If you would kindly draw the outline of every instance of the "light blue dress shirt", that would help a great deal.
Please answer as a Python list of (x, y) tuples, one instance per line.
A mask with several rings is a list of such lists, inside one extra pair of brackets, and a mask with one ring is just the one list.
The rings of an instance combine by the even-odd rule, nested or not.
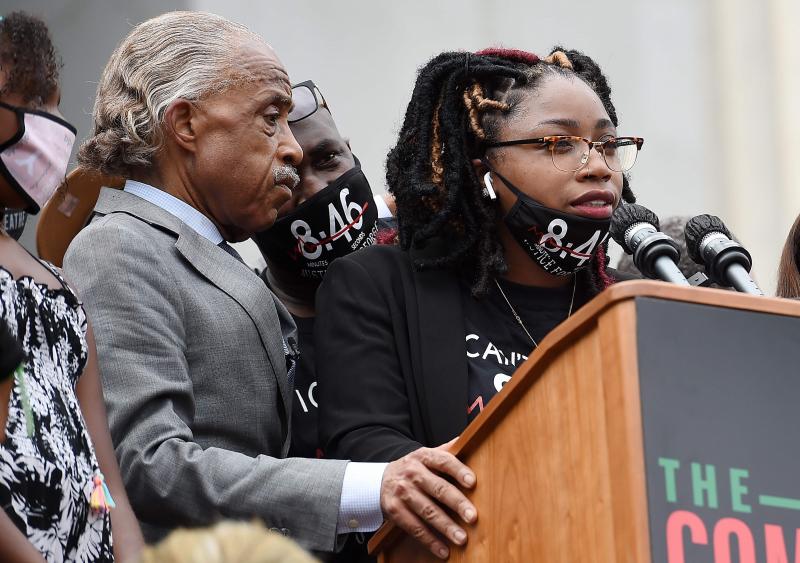
[[(350, 462), (346, 467), (341, 495), (337, 528), (337, 533), (362, 532), (370, 532), (376, 530), (382, 523), (383, 517), (380, 505), (380, 490), (384, 471), (388, 463), (372, 463)], [(123, 190), (137, 196), (159, 207), (176, 217), (199, 234), (214, 244), (219, 245), (224, 239), (211, 220), (189, 204), (159, 189), (144, 183), (132, 180), (127, 180)]]
[(161, 208), (179, 219), (196, 232), (216, 245), (220, 244), (224, 239), (212, 221), (192, 206), (164, 191), (144, 183), (132, 180), (127, 180), (124, 187), (124, 191), (137, 196)]

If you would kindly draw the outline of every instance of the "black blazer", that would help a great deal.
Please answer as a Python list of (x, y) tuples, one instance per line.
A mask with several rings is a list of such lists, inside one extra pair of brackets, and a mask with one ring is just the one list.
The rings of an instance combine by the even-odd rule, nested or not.
[[(443, 270), (413, 271), (410, 254), (395, 246), (373, 246), (334, 261), (329, 268), (317, 296), (315, 334), (320, 440), (326, 457), (365, 461), (392, 461), (422, 446), (435, 447), (459, 435), (467, 425), (467, 400), (468, 387), (465, 332), (459, 281), (454, 272)], [(575, 306), (583, 305), (596, 294), (590, 283), (588, 270), (579, 274)], [(609, 274), (616, 279), (631, 279), (610, 269)]]

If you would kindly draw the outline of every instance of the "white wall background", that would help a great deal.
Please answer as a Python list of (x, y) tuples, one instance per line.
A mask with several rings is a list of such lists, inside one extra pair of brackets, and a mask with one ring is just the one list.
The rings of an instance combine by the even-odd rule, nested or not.
[(535, 0), (408, 0), (401, 2), (342, 0), (327, 2), (304, 0), (253, 3), (240, 0), (186, 0), (182, 2), (74, 0), (68, 1), (4, 0), (2, 10), (24, 9), (42, 16), (49, 24), (64, 59), (62, 112), (79, 126), (79, 136), (89, 130), (94, 85), (108, 55), (131, 25), (169, 9), (194, 9), (211, 11), (246, 24), (274, 46), (295, 82), (311, 78), (321, 87), (343, 134), (349, 138), (376, 192), (384, 189), (384, 158), (395, 137), (419, 66), (442, 50), (476, 49), (497, 44), (543, 53), (555, 44), (583, 50), (597, 60), (609, 78), (623, 133), (645, 136), (646, 142), (633, 173), (633, 187), (640, 201), (660, 215), (709, 213), (719, 214), (753, 253), (756, 274), (764, 289), (772, 292), (780, 249), (791, 222), (800, 211), (798, 158), (800, 114), (795, 102), (800, 91), (800, 4), (792, 0), (672, 0), (668, 2), (629, 0), (546, 2)]

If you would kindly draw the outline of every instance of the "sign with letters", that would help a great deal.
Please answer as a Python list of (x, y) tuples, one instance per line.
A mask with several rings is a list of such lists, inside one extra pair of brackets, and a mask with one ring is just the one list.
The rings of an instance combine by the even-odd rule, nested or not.
[(644, 298), (637, 300), (637, 339), (652, 563), (800, 563), (800, 358), (800, 318)]

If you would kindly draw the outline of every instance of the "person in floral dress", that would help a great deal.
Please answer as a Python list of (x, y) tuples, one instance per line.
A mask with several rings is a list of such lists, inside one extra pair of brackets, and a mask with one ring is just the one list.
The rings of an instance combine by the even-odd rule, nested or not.
[[(122, 486), (106, 420), (92, 333), (81, 303), (55, 267), (34, 257), (4, 231), (0, 231), (0, 320), (22, 347), (24, 359), (14, 373), (13, 385), (0, 387), (0, 421), (6, 421), (0, 432), (0, 561), (63, 561), (96, 562), (129, 559), (142, 548), (142, 536)], [(0, 20), (0, 207), (38, 213), (63, 180), (76, 131), (59, 113), (58, 63), (45, 23), (22, 13), (13, 13)]]

